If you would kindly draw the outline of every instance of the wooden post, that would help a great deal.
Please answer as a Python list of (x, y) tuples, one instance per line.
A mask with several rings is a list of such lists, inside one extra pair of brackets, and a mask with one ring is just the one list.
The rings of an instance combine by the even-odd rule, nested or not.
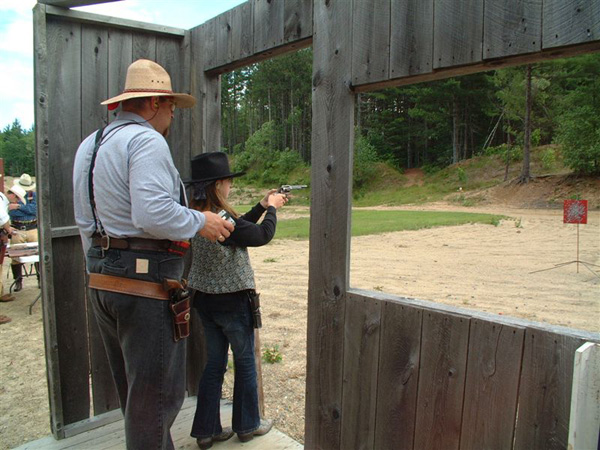
[(575, 356), (569, 430), (568, 450), (583, 450), (596, 448), (600, 442), (600, 344), (587, 342), (576, 351)]
[(355, 96), (351, 89), (351, 10), (346, 1), (333, 0), (314, 3), (312, 137), (310, 248), (308, 308), (308, 333), (305, 444), (310, 449), (340, 449), (345, 304), (349, 275), (350, 226), (354, 115)]

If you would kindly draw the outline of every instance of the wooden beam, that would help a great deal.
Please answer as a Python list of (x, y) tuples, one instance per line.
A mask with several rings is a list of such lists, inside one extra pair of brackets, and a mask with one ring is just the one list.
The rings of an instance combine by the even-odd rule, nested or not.
[(59, 16), (65, 19), (72, 20), (80, 23), (97, 24), (136, 31), (142, 31), (179, 36), (183, 38), (185, 36), (186, 30), (183, 29), (125, 19), (73, 10), (52, 6), (46, 6), (46, 14), (50, 16)]
[(349, 281), (350, 220), (354, 135), (354, 118), (355, 96), (349, 88), (351, 80), (352, 38), (350, 25), (352, 12), (345, 1), (323, 1), (314, 3), (314, 22), (312, 94), (312, 137), (310, 247), (308, 309), (308, 330), (305, 447), (312, 449), (341, 449), (342, 400), (345, 304)]
[(592, 53), (600, 51), (600, 41), (593, 42), (546, 50), (537, 53), (523, 54), (507, 57), (499, 58), (469, 65), (439, 69), (432, 72), (399, 78), (392, 78), (386, 81), (351, 86), (354, 92), (370, 92), (382, 89), (444, 79), (492, 70), (496, 70), (506, 67), (528, 64)]
[(98, 4), (120, 1), (121, 0), (38, 0), (38, 3), (65, 8), (78, 7), (91, 5)]

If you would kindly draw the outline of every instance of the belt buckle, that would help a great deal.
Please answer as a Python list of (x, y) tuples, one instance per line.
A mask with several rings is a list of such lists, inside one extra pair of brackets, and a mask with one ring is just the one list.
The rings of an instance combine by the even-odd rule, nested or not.
[(101, 238), (101, 249), (104, 251), (108, 250), (110, 247), (110, 236), (106, 235), (102, 235)]

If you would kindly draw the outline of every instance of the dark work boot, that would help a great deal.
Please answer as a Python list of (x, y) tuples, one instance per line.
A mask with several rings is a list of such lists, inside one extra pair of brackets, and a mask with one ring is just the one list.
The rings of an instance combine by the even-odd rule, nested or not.
[(14, 287), (14, 292), (18, 292), (23, 289), (23, 285), (22, 268), (23, 264), (12, 264), (11, 268), (15, 282)]

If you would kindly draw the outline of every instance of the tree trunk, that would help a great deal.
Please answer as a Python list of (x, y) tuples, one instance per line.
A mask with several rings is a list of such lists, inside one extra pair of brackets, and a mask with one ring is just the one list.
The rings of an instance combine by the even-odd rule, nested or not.
[(505, 173), (504, 177), (504, 181), (508, 180), (509, 169), (510, 163), (510, 154), (512, 142), (511, 141), (511, 137), (510, 133), (507, 133), (507, 141), (506, 160)]
[(458, 157), (459, 146), (458, 139), (458, 103), (456, 97), (454, 97), (453, 106), (453, 158), (452, 160), (454, 164), (458, 163), (459, 158)]
[(531, 136), (531, 120), (532, 98), (532, 91), (531, 87), (532, 83), (532, 66), (527, 64), (526, 73), (526, 107), (524, 125), (524, 135), (523, 158), (523, 163), (521, 175), (519, 180), (521, 183), (525, 183), (529, 182), (531, 178), (530, 171), (530, 158)]

